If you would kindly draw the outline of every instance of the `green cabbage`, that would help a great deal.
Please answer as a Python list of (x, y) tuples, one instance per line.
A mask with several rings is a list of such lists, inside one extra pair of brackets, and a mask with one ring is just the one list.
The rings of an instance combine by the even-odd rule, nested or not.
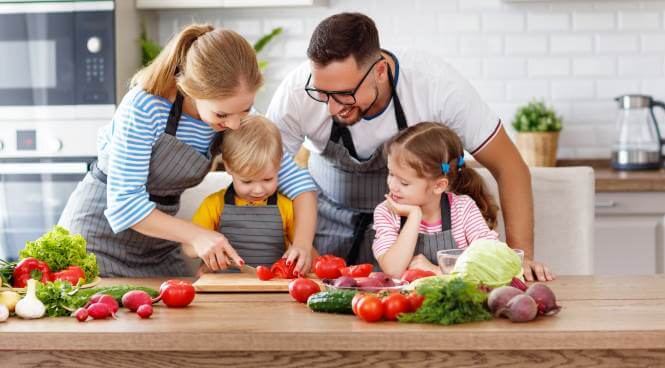
[(494, 240), (476, 240), (459, 256), (451, 273), (454, 276), (460, 276), (467, 281), (477, 284), (483, 284), (492, 287), (497, 287), (506, 285), (511, 282), (513, 277), (521, 278), (523, 274), (521, 260), (518, 254), (513, 251), (508, 245), (502, 242)]

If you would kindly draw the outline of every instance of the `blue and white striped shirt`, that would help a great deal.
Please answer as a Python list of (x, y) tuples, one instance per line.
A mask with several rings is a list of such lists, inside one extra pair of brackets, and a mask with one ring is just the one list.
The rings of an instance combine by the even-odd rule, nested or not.
[[(150, 199), (146, 187), (150, 160), (153, 146), (165, 129), (171, 105), (167, 99), (152, 95), (138, 88), (134, 88), (127, 93), (118, 107), (111, 122), (100, 130), (97, 141), (99, 160), (107, 162), (107, 208), (104, 213), (113, 231), (117, 233), (127, 229), (144, 219), (156, 206)], [(304, 192), (315, 191), (316, 187), (308, 171), (297, 166), (290, 155), (285, 151), (278, 177), (278, 190), (291, 199)], [(205, 155), (216, 133), (209, 125), (186, 114), (182, 114), (176, 134), (178, 139)]]

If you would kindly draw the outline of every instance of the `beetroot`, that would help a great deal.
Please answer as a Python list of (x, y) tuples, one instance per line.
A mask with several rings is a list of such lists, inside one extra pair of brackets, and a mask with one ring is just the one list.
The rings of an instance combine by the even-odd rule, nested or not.
[(560, 311), (561, 307), (556, 304), (556, 299), (555, 295), (550, 288), (545, 285), (541, 283), (531, 285), (526, 291), (526, 294), (533, 298), (537, 305), (538, 309), (538, 313), (542, 315), (554, 315)]
[(527, 286), (522, 279), (515, 277), (513, 277), (511, 281), (511, 286), (517, 288), (522, 291), (526, 291), (527, 290)]
[(90, 317), (94, 319), (106, 319), (112, 315), (112, 311), (110, 307), (106, 304), (102, 303), (94, 303), (87, 307), (87, 311)]
[(491, 291), (488, 298), (488, 306), (491, 312), (496, 315), (497, 311), (502, 310), (506, 305), (514, 296), (519, 295), (524, 293), (520, 290), (511, 286), (502, 286)]
[(142, 305), (147, 304), (152, 304), (153, 301), (149, 294), (144, 291), (138, 290), (133, 290), (124, 294), (122, 298), (122, 304), (131, 311), (134, 312)]
[(381, 279), (373, 278), (369, 277), (367, 278), (359, 278), (358, 281), (358, 286), (362, 289), (371, 290), (375, 288), (379, 288), (384, 286)]
[(346, 276), (342, 276), (336, 279), (335, 278), (334, 285), (336, 287), (354, 287), (358, 285), (357, 281), (352, 277)]
[(533, 320), (537, 316), (538, 310), (536, 302), (529, 296), (525, 294), (519, 294), (510, 299), (504, 308), (497, 311), (499, 315), (507, 317), (513, 322), (527, 322)]

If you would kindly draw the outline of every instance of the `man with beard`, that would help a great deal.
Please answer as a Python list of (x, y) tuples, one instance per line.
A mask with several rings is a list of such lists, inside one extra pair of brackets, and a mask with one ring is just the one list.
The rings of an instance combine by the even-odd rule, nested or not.
[(533, 200), (528, 168), (503, 128), (500, 120), (464, 78), (442, 60), (418, 50), (395, 53), (380, 48), (378, 30), (370, 18), (360, 13), (341, 13), (322, 20), (313, 33), (307, 52), (309, 60), (290, 73), (277, 89), (266, 115), (280, 127), (286, 149), (295, 154), (303, 144), (311, 153), (308, 164), (310, 172), (319, 187), (318, 222), (315, 246), (321, 254), (333, 254), (344, 257), (352, 264), (369, 263), (376, 265), (371, 248), (374, 237), (372, 226), (374, 209), (388, 193), (386, 159), (381, 146), (398, 132), (411, 125), (426, 121), (439, 122), (450, 127), (461, 137), (467, 151), (493, 174), (499, 186), (502, 208), (505, 219), (508, 245), (525, 251), (525, 275), (527, 279), (550, 280), (556, 276), (543, 264), (533, 260)]

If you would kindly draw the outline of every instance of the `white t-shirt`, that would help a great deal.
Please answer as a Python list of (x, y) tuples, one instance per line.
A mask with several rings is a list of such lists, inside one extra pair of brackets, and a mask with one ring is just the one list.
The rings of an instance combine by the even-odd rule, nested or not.
[[(439, 58), (422, 50), (411, 49), (393, 53), (396, 57), (396, 67), (394, 71), (397, 92), (409, 126), (425, 121), (440, 122), (454, 130), (461, 138), (466, 150), (472, 154), (482, 148), (498, 131), (500, 124), (499, 118), (480, 97), (473, 87), (449, 65)], [(310, 63), (306, 61), (287, 75), (278, 88), (273, 97), (266, 114), (280, 128), (285, 148), (294, 155), (307, 138), (306, 147), (315, 152), (322, 153), (330, 136), (332, 121), (326, 104), (311, 99), (303, 89), (310, 73)], [(378, 147), (397, 133), (393, 100), (384, 111), (368, 120), (363, 118), (349, 127), (358, 156), (362, 159), (369, 158)]]

